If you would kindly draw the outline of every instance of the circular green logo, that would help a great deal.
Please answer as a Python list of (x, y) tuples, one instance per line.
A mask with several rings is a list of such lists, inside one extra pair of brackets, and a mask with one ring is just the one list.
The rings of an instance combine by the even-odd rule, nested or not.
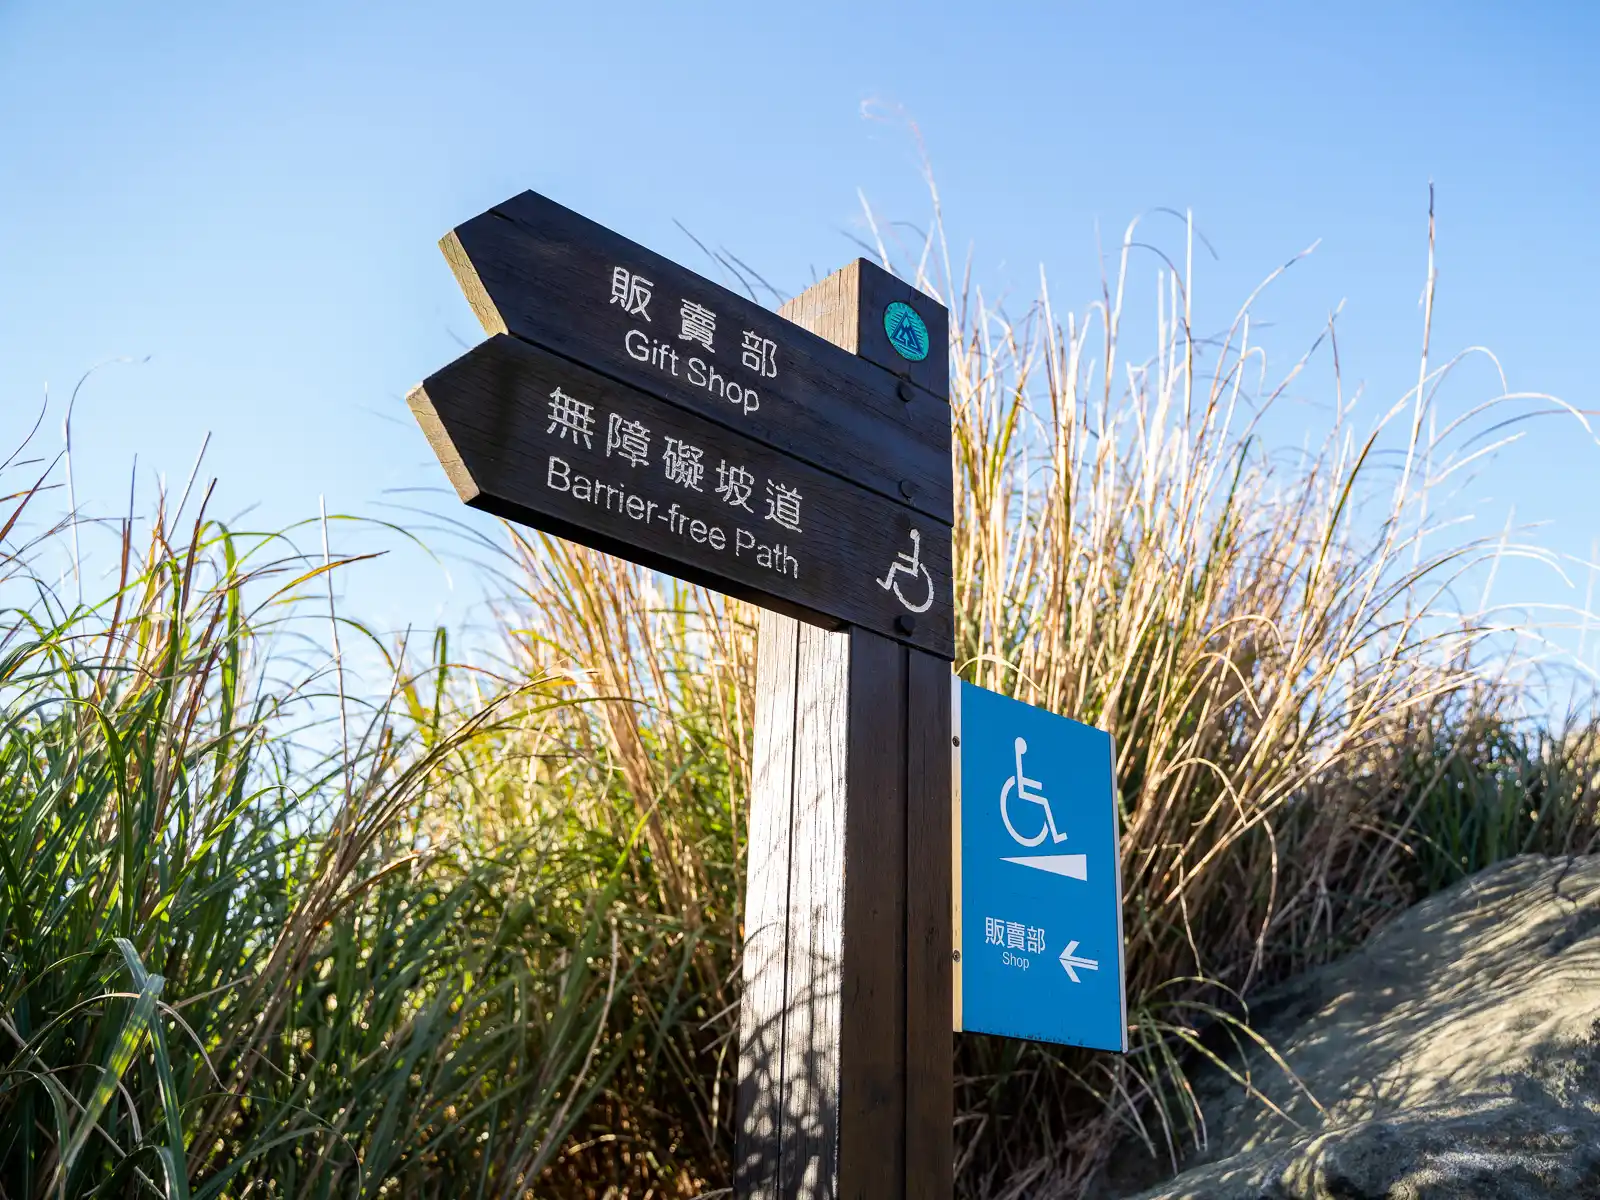
[(897, 301), (887, 305), (883, 320), (885, 332), (891, 345), (900, 356), (911, 361), (923, 361), (930, 351), (929, 331), (922, 317), (910, 305)]

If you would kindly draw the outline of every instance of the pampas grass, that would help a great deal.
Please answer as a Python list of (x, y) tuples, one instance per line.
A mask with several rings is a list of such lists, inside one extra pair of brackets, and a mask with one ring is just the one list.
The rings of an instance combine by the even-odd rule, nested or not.
[[(443, 630), (426, 650), (373, 637), (329, 605), (334, 554), (293, 550), (293, 536), (246, 538), (207, 518), (157, 512), (144, 537), (121, 525), (117, 576), (103, 603), (82, 605), (48, 584), (37, 562), (74, 530), (69, 522), (22, 534), (49, 474), (24, 478), (0, 510), (0, 695), (0, 1188), (5, 1196), (725, 1196), (731, 1156), (756, 622), (746, 606), (536, 534), (503, 530), (492, 649), (460, 662)], [(1255, 296), (1215, 334), (1197, 333), (1192, 227), (1157, 270), (1155, 329), (1141, 339), (1124, 327), (1141, 240), (1130, 226), (1094, 302), (1062, 312), (1046, 286), (1014, 317), (951, 267), (939, 227), (907, 255), (876, 251), (951, 309), (958, 671), (967, 679), (1110, 730), (1118, 750), (1132, 1050), (1125, 1058), (969, 1035), (958, 1039), (958, 1190), (971, 1198), (1078, 1196), (1118, 1152), (1172, 1165), (1206, 1136), (1187, 1076), (1249, 1029), (1253, 994), (1351, 947), (1403, 906), (1497, 859), (1520, 852), (1585, 853), (1596, 848), (1600, 739), (1585, 721), (1528, 720), (1544, 700), (1499, 615), (1462, 602), (1502, 557), (1540, 552), (1450, 521), (1460, 478), (1481, 470), (1529, 398), (1502, 396), (1447, 410), (1451, 362), (1430, 357), (1432, 214), (1419, 372), (1385, 410), (1353, 399), (1342, 380), (1336, 320), (1275, 383), (1255, 338)], [(1305, 389), (1324, 397), (1328, 421), (1298, 450), (1271, 445), (1275, 410)], [(392, 668), (384, 686), (360, 688), (344, 668), (358, 642)]]

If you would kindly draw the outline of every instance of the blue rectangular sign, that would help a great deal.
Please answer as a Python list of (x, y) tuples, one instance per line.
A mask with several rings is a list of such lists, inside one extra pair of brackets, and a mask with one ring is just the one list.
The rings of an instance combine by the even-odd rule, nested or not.
[(1119, 851), (1112, 745), (1110, 734), (958, 680), (955, 684), (955, 1023), (955, 1029), (1127, 1052)]

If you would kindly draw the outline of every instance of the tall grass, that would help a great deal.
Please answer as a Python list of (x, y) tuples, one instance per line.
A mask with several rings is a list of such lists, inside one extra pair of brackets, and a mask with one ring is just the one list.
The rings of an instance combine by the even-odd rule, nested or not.
[[(692, 1196), (727, 1187), (731, 1154), (755, 624), (744, 606), (546, 538), (504, 531), (497, 653), (455, 665), (442, 633), (425, 652), (368, 638), (394, 669), (385, 687), (357, 687), (307, 606), (339, 563), (178, 514), (122, 529), (119, 578), (103, 606), (67, 607), (41, 579), (15, 521), (0, 515), (7, 615), (0, 638), (0, 1046), (0, 1183), (6, 1196)], [(1118, 746), (1133, 1050), (1126, 1059), (968, 1035), (958, 1041), (958, 1184), (968, 1197), (1075, 1196), (1120, 1146), (1172, 1161), (1205, 1136), (1186, 1078), (1222, 1036), (1248, 1037), (1250, 995), (1357, 942), (1398, 908), (1500, 857), (1594, 850), (1600, 743), (1592, 727), (1524, 719), (1536, 699), (1497, 640), (1496, 619), (1455, 599), (1507, 546), (1438, 520), (1463, 469), (1482, 469), (1509, 397), (1452, 418), (1426, 343), (1415, 387), (1368, 416), (1341, 382), (1336, 325), (1275, 385), (1253, 340), (1251, 306), (1214, 336), (1196, 332), (1189, 247), (1161, 275), (1154, 337), (1123, 333), (1138, 238), (1129, 229), (1098, 302), (1062, 316), (1047, 293), (1012, 320), (952, 271), (936, 234), (905, 273), (950, 305), (956, 434), (958, 669), (968, 679), (1107, 728)], [(1329, 424), (1308, 450), (1271, 447), (1274, 408), (1304, 387), (1325, 389)], [(39, 501), (30, 480), (8, 511)]]
[[(529, 1191), (629, 1046), (603, 1035), (632, 972), (611, 907), (622, 865), (566, 854), (562, 828), (521, 822), (515, 835), (468, 854), (425, 833), (432, 812), (485, 781), (450, 773), (451, 759), (475, 738), (492, 735), (514, 701), (529, 720), (562, 703), (540, 679), (501, 693), (502, 702), (454, 719), (437, 704), (443, 658), (421, 679), (400, 676), (363, 711), (329, 713), (348, 699), (337, 666), (294, 670), (297, 601), (340, 564), (284, 552), (281, 538), (240, 538), (202, 515), (183, 526), (161, 514), (137, 542), (131, 521), (120, 529), (120, 576), (103, 606), (63, 606), (28, 563), (41, 544), (6, 544), (4, 583), (9, 605), (0, 649), (0, 1103), (0, 1193), (9, 1197), (519, 1195)], [(37, 489), (11, 496), (0, 527), (12, 536)]]
[[(1525, 850), (1584, 851), (1596, 845), (1593, 738), (1562, 744), (1513, 720), (1526, 696), (1512, 683), (1493, 613), (1464, 610), (1459, 600), (1509, 548), (1499, 532), (1481, 537), (1444, 523), (1456, 477), (1480, 459), (1485, 435), (1524, 397), (1498, 397), (1457, 417), (1440, 390), (1459, 360), (1431, 363), (1432, 214), (1418, 381), (1389, 408), (1363, 420), (1342, 379), (1335, 321), (1281, 381), (1267, 385), (1248, 306), (1212, 337), (1194, 330), (1191, 225), (1180, 262), (1160, 267), (1154, 355), (1126, 363), (1120, 336), (1137, 228), (1130, 226), (1101, 301), (1058, 321), (1047, 291), (1024, 323), (1009, 323), (972, 292), (958, 297), (952, 353), (957, 435), (958, 668), (976, 682), (1096, 724), (1114, 735), (1120, 791), (1132, 1052), (1124, 1059), (1027, 1049), (976, 1038), (963, 1041), (960, 1155), (969, 1189), (981, 1194), (1073, 1195), (1121, 1140), (1172, 1160), (1205, 1135), (1185, 1079), (1185, 1063), (1206, 1057), (1202, 1026), (1248, 1036), (1246, 996), (1356, 943), (1395, 909), (1489, 861)], [(1286, 455), (1267, 444), (1275, 407), (1310, 380), (1321, 356), (1331, 418), (1318, 443)]]
[[(1346, 392), (1332, 320), (1304, 359), (1270, 385), (1247, 306), (1215, 336), (1194, 331), (1192, 237), (1160, 273), (1153, 353), (1131, 362), (1122, 331), (1137, 229), (1129, 228), (1099, 301), (1060, 317), (1046, 289), (1023, 318), (1009, 319), (949, 269), (936, 234), (905, 273), (952, 308), (952, 390), (956, 431), (958, 670), (972, 681), (1099, 725), (1115, 735), (1123, 819), (1132, 1051), (1125, 1059), (971, 1036), (959, 1039), (957, 1136), (960, 1190), (970, 1196), (1073, 1196), (1089, 1183), (1119, 1145), (1173, 1162), (1205, 1136), (1186, 1073), (1213, 1056), (1214, 1035), (1249, 1038), (1249, 995), (1355, 944), (1397, 909), (1487, 863), (1520, 851), (1583, 852), (1596, 848), (1597, 740), (1582, 726), (1563, 737), (1523, 716), (1539, 696), (1520, 682), (1493, 612), (1473, 612), (1459, 601), (1502, 554), (1539, 552), (1441, 521), (1462, 471), (1483, 468), (1497, 428), (1526, 398), (1503, 396), (1449, 410), (1444, 385), (1460, 360), (1432, 363), (1428, 347), (1433, 292), (1431, 255), (1417, 381), (1388, 408), (1368, 415)], [(634, 1101), (607, 1109), (595, 1128), (625, 1112), (634, 1129), (695, 1129), (699, 1137), (658, 1140), (708, 1186), (727, 1180), (734, 1015), (720, 981), (732, 968), (748, 717), (749, 623), (739, 606), (686, 589), (663, 595), (644, 573), (571, 549), (512, 536), (524, 670), (575, 669), (629, 702), (608, 701), (602, 732), (639, 811), (651, 813), (655, 853), (672, 857), (649, 899), (703, 934), (696, 969), (707, 996), (705, 1028), (681, 1027), (682, 1058), (652, 1071)], [(1321, 370), (1330, 422), (1309, 447), (1286, 454), (1269, 443), (1273, 411)], [(726, 775), (688, 777), (683, 754)], [(708, 1105), (705, 1080), (714, 1075), (722, 1093)]]
[(638, 838), (618, 903), (661, 932), (663, 952), (638, 962), (628, 1003), (651, 1030), (611, 1081), (607, 1097), (587, 1114), (552, 1181), (561, 1184), (551, 1195), (688, 1196), (727, 1184), (733, 1149), (739, 948), (744, 886), (744, 812), (748, 793), (755, 651), (755, 616), (745, 605), (632, 568), (559, 540), (511, 531), (505, 549), (508, 589), (501, 671), (514, 678), (540, 674), (572, 676), (574, 702), (530, 739), (526, 725), (508, 729), (504, 743), (477, 742), (475, 751), (568, 763), (581, 758), (599, 763), (612, 780), (610, 789), (571, 802), (534, 789), (496, 796), (490, 806), (511, 829), (561, 807), (576, 844), (612, 845), (627, 836)]

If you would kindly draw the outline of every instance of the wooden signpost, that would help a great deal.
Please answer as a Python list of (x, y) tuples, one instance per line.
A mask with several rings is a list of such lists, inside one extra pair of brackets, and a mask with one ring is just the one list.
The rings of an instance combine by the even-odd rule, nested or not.
[(954, 637), (950, 559), (952, 500), (946, 313), (935, 301), (860, 259), (773, 313), (530, 191), (458, 227), (440, 244), (490, 338), (424, 381), (407, 400), (461, 498), (470, 505), (752, 601), (768, 609), (760, 629), (754, 782), (750, 815), (735, 1195), (753, 1198), (940, 1198), (952, 1194), (950, 671)]

